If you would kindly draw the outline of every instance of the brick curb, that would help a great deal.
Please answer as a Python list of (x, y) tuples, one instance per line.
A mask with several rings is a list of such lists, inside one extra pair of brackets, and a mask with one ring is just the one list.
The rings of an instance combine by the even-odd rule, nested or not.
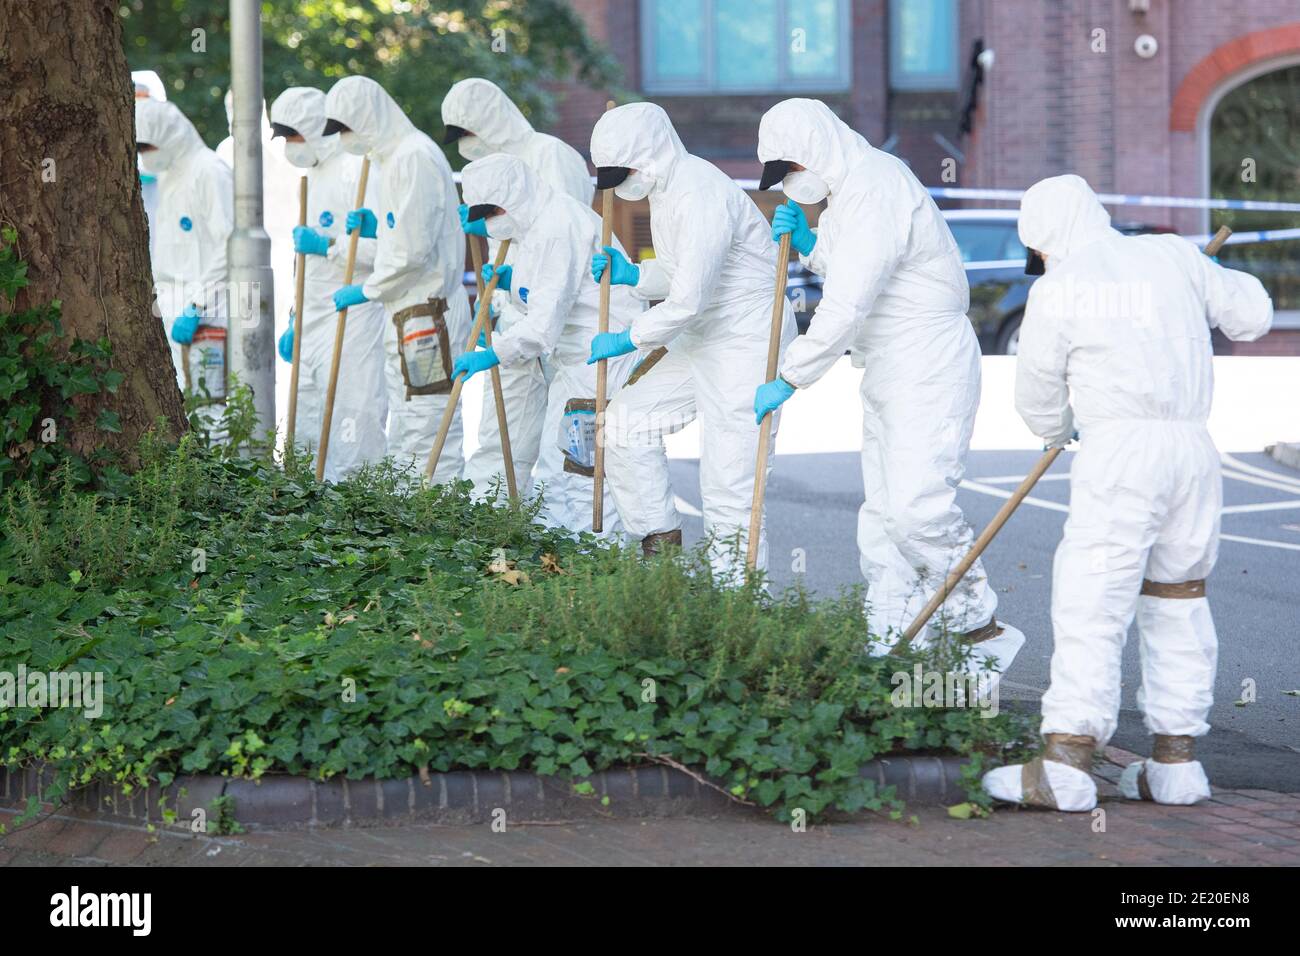
[[(122, 823), (189, 830), (196, 809), (207, 813), (217, 797), (231, 798), (234, 819), (246, 829), (385, 825), (418, 822), (449, 825), (488, 824), (502, 818), (512, 823), (577, 819), (711, 816), (727, 812), (752, 811), (685, 773), (662, 765), (596, 772), (587, 779), (594, 792), (578, 795), (570, 780), (515, 771), (460, 771), (388, 780), (333, 780), (322, 782), (291, 776), (265, 776), (259, 781), (210, 775), (178, 777), (171, 785), (126, 793), (108, 783), (95, 782), (73, 792), (59, 811), (63, 815)], [(871, 760), (860, 772), (910, 805), (937, 806), (964, 800), (959, 778), (967, 757), (896, 757)], [(30, 795), (40, 796), (54, 778), (51, 770), (32, 767), (8, 771), (0, 767), (0, 807), (24, 807)], [(176, 813), (174, 825), (163, 823), (163, 807)], [(45, 813), (56, 808), (42, 801)]]

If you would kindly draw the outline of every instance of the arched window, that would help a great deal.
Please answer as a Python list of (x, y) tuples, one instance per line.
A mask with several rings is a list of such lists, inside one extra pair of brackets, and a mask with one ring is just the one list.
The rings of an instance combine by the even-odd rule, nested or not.
[[(1228, 90), (1212, 103), (1207, 130), (1209, 196), (1220, 198), (1300, 202), (1300, 62), (1260, 72)], [(1223, 263), (1256, 274), (1271, 292), (1276, 310), (1300, 310), (1300, 272), (1294, 265), (1300, 257), (1300, 240), (1228, 246), (1221, 257)], [(1213, 210), (1210, 231), (1225, 223), (1235, 231), (1287, 228), (1297, 224), (1294, 215), (1236, 210)]]

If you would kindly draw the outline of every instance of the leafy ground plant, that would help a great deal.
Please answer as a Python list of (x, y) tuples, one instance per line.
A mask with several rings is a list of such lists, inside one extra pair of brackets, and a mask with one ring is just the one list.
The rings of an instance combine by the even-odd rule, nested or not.
[(338, 485), (316, 484), (310, 470), (216, 455), (190, 436), (174, 448), (148, 441), (137, 473), (88, 490), (70, 478), (10, 489), (3, 500), (4, 541), (0, 546), (0, 673), (77, 671), (104, 675), (103, 713), (53, 706), (0, 707), (0, 759), (10, 768), (41, 760), (58, 771), (52, 797), (98, 777), (131, 788), (189, 773), (396, 777), (426, 769), (522, 769), (581, 778), (606, 767), (656, 761), (687, 766), (720, 782), (733, 796), (779, 813), (902, 809), (896, 800), (857, 775), (863, 762), (885, 753), (932, 752), (994, 755), (1023, 738), (1024, 726), (1009, 713), (989, 719), (974, 708), (899, 708), (891, 699), (891, 675), (913, 662), (866, 657), (861, 595), (819, 602), (798, 588), (770, 596), (760, 582), (724, 589), (695, 552), (643, 561), (631, 551), (544, 529), (530, 510), (472, 500), (466, 486), (426, 489), (392, 466), (372, 468)]

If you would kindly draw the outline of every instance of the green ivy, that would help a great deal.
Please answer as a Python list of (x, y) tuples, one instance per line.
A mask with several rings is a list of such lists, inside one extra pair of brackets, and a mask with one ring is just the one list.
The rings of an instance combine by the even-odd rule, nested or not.
[(104, 673), (106, 705), (99, 720), (71, 708), (0, 709), (0, 761), (12, 767), (43, 760), (59, 771), (53, 796), (98, 777), (133, 788), (191, 773), (399, 778), (421, 770), (516, 769), (581, 778), (604, 768), (656, 761), (684, 764), (719, 780), (734, 795), (779, 813), (902, 809), (894, 795), (857, 776), (859, 766), (878, 755), (905, 752), (998, 754), (1025, 736), (1025, 725), (1009, 713), (985, 720), (976, 709), (901, 709), (891, 705), (890, 672), (911, 666), (864, 655), (867, 632), (859, 593), (819, 602), (797, 588), (769, 597), (760, 581), (730, 589), (713, 580), (703, 554), (687, 551), (644, 562), (634, 553), (538, 526), (533, 511), (473, 500), (466, 485), (428, 489), (391, 466), (372, 468), (338, 485), (317, 485), (306, 466), (283, 472), (265, 461), (221, 458), (188, 434), (177, 448), (146, 442), (140, 471), (119, 486), (93, 493), (66, 481), (12, 490), (4, 500), (4, 543), (0, 547), (0, 671), (77, 669)]
[[(58, 432), (81, 415), (73, 400), (76, 396), (115, 392), (123, 379), (122, 373), (110, 367), (111, 347), (107, 337), (94, 342), (76, 339), (65, 347), (59, 300), (18, 310), (16, 303), (18, 293), (28, 285), (27, 266), (19, 256), (16, 231), (8, 227), (0, 229), (0, 452), (0, 490), (20, 479), (40, 483), (61, 466), (80, 483), (91, 479), (91, 465), (104, 466), (111, 459), (99, 452), (88, 462), (68, 448)], [(96, 414), (94, 428), (108, 434), (122, 430), (117, 412), (101, 407)]]

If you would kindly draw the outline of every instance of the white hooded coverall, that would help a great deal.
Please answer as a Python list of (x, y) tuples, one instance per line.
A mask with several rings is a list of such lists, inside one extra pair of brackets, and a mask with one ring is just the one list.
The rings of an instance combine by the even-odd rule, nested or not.
[(227, 245), (233, 226), (233, 182), (231, 170), (203, 142), (194, 126), (175, 104), (150, 98), (135, 100), (136, 141), (157, 147), (141, 157), (145, 168), (159, 179), (157, 205), (150, 223), (156, 309), (166, 329), (179, 384), (184, 387), (183, 347), (170, 337), (173, 322), (192, 304), (200, 309), (202, 325), (224, 328), (228, 326)]
[[(543, 490), (542, 518), (548, 525), (590, 532), (593, 518), (593, 478), (565, 470), (560, 431), (568, 400), (595, 398), (597, 366), (587, 364), (592, 337), (597, 333), (600, 287), (591, 280), (591, 258), (600, 248), (601, 219), (589, 205), (553, 190), (520, 159), (501, 153), (470, 163), (462, 172), (462, 191), (468, 205), (491, 204), (504, 209), (516, 231), (511, 237), (511, 302), (516, 318), (510, 328), (494, 333), (493, 346), (503, 369), (531, 364), (544, 355), (551, 370), (539, 455), (533, 475), (534, 489)], [(625, 286), (613, 286), (610, 295), (609, 331), (622, 332), (646, 306)], [(636, 362), (635, 353), (610, 359), (607, 369), (607, 397), (616, 395)], [(605, 489), (604, 533), (619, 531), (618, 515), (608, 482)], [(513, 449), (515, 419), (507, 417)]]
[[(332, 240), (327, 256), (307, 255), (296, 423), (296, 443), (305, 447), (318, 448), (338, 317), (331, 296), (345, 281), (349, 239), (344, 230), (347, 213), (355, 207), (362, 159), (342, 151), (337, 136), (324, 136), (326, 93), (309, 87), (291, 87), (271, 104), (271, 121), (289, 127), (301, 134), (316, 163), (304, 170), (308, 180), (307, 226)], [(385, 455), (388, 402), (385, 371), (386, 339), (383, 303), (367, 302), (349, 308), (338, 378), (325, 473), (326, 480), (338, 481), (366, 463), (381, 461)], [(376, 240), (359, 239), (353, 282), (364, 283), (373, 264)], [(375, 210), (380, 202), (374, 176), (369, 181), (364, 206)]]
[[(557, 194), (569, 196), (590, 207), (594, 189), (585, 160), (573, 147), (553, 136), (536, 131), (506, 94), (490, 80), (474, 77), (453, 84), (440, 107), (444, 124), (467, 130), (473, 135), (472, 146), (468, 137), (460, 141), (461, 154), (471, 161), (492, 153), (505, 153), (520, 159)], [(526, 492), (533, 467), (550, 436), (544, 430), (548, 399), (547, 377), (541, 361), (523, 361), (499, 368), (518, 489)], [(483, 376), (482, 389), (484, 413), (479, 420), (479, 447), (468, 457), (464, 476), (473, 481), (480, 492), (485, 491), (504, 469), (490, 376)], [(519, 316), (509, 294), (501, 292), (493, 300), (501, 314), (493, 330), (507, 331)], [(489, 262), (495, 259), (496, 241), (489, 240)], [(510, 252), (505, 264), (514, 264), (514, 251)]]
[[(448, 394), (415, 395), (406, 400), (393, 315), (435, 297), (445, 299), (451, 363), (462, 350), (471, 328), (468, 299), (462, 284), (465, 245), (457, 211), (458, 203), (451, 170), (441, 150), (409, 120), (397, 103), (374, 80), (356, 75), (339, 80), (327, 94), (326, 116), (347, 126), (370, 154), (381, 206), (372, 210), (378, 219), (376, 259), (362, 290), (369, 300), (383, 303), (387, 316), (387, 383), (389, 398), (388, 450), (401, 467), (413, 462), (422, 470), (435, 439), (448, 401)], [(459, 479), (463, 465), (461, 415), (457, 408), (433, 481), (443, 483)]]
[[(1031, 287), (1020, 332), (1015, 406), (1032, 431), (1054, 445), (1079, 432), (1080, 445), (1071, 467), (1070, 511), (1054, 561), (1052, 599), (1054, 640), (1050, 686), (1042, 700), (1042, 734), (1086, 735), (1102, 748), (1115, 732), (1120, 702), (1122, 649), (1136, 613), (1143, 678), (1136, 698), (1151, 734), (1196, 737), (1207, 733), (1218, 649), (1207, 598), (1155, 596), (1144, 580), (1166, 585), (1205, 580), (1216, 560), (1222, 495), (1219, 455), (1206, 428), (1213, 388), (1211, 329), (1218, 327), (1231, 340), (1254, 340), (1271, 327), (1272, 302), (1256, 277), (1221, 267), (1185, 239), (1172, 235), (1123, 236), (1110, 226), (1110, 217), (1084, 179), (1071, 174), (1042, 180), (1023, 196), (1018, 230), (1023, 244), (1046, 255), (1047, 273)], [(1190, 803), (1210, 795), (1200, 762), (1146, 762), (1145, 771), (1151, 795), (1163, 803)], [(1091, 809), (1096, 786), (1071, 767), (1047, 760), (1048, 777), (1060, 803), (1063, 791), (1077, 803), (1061, 809)], [(1000, 798), (1019, 799), (1019, 767), (1007, 767), (985, 785)]]
[[(923, 186), (900, 159), (872, 147), (819, 100), (789, 99), (771, 108), (760, 121), (758, 152), (759, 161), (790, 160), (818, 175), (829, 187), (828, 205), (819, 218), (816, 245), (803, 264), (825, 279), (823, 295), (807, 333), (790, 345), (779, 374), (797, 389), (814, 384), (851, 348), (864, 370), (860, 391), (863, 413), (861, 465), (865, 492), (857, 532), (862, 572), (868, 584), (870, 632), (887, 647), (908, 626), (954, 566), (971, 548), (974, 536), (956, 501), (980, 396), (980, 349), (967, 315), (969, 292), (960, 252), (943, 217)], [(961, 634), (990, 624), (998, 602), (978, 561), (915, 641), (922, 646), (938, 624)]]
[[(158, 74), (151, 70), (132, 71), (132, 77), (136, 99), (153, 99), (161, 101), (167, 101), (166, 90)], [(152, 241), (154, 236), (152, 224), (155, 216), (158, 198), (158, 185), (155, 177), (144, 172), (141, 166), (142, 198), (147, 221), (150, 225), (151, 255), (153, 251)]]
[[(759, 429), (753, 413), (753, 392), (765, 379), (776, 276), (776, 250), (769, 225), (754, 202), (720, 169), (686, 151), (662, 107), (649, 103), (633, 103), (605, 112), (592, 131), (591, 154), (594, 165), (628, 167), (652, 183), (648, 195), (655, 257), (642, 261), (635, 294), (644, 301), (662, 300), (631, 322), (631, 342), (644, 351), (666, 346), (668, 354), (614, 398), (606, 412), (606, 464), (609, 483), (626, 532), (638, 538), (680, 529), (663, 440), (698, 417), (701, 429), (700, 486), (705, 533), (711, 537), (710, 558), (716, 573), (731, 578), (743, 572), (755, 475)], [(793, 311), (786, 300), (782, 333), (783, 350), (796, 333)], [(766, 567), (765, 527), (757, 566)]]

